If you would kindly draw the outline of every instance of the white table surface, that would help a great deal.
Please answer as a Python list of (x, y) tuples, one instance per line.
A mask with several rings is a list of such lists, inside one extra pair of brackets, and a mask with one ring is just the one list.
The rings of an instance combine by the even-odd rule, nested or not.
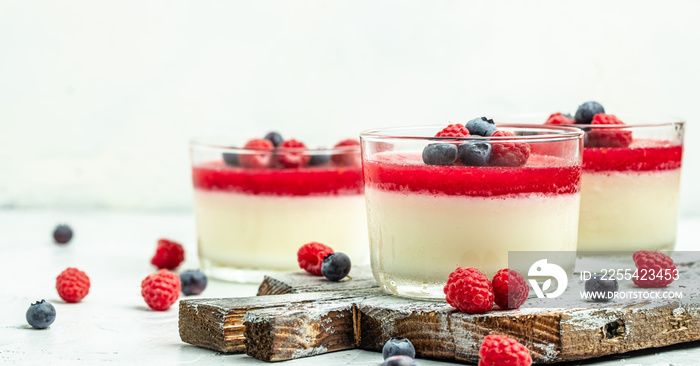
[[(177, 320), (178, 316), (177, 303), (165, 312), (151, 311), (140, 296), (140, 281), (155, 270), (149, 261), (155, 250), (157, 239), (164, 237), (179, 241), (186, 247), (186, 261), (177, 270), (197, 268), (194, 219), (191, 213), (142, 213), (99, 211), (49, 211), (0, 209), (0, 307), (0, 364), (74, 364), (80, 362), (92, 365), (103, 364), (190, 364), (206, 365), (225, 364), (257, 365), (268, 364), (242, 354), (223, 354), (184, 343), (179, 338)], [(700, 365), (700, 341), (680, 345), (573, 363), (567, 365)], [(90, 293), (78, 304), (69, 304), (62, 301), (55, 290), (55, 278), (63, 269), (73, 266), (85, 271), (91, 279)], [(381, 354), (362, 350), (349, 350), (284, 362), (284, 365), (381, 365)], [(25, 314), (29, 304), (44, 298), (56, 307), (57, 319), (47, 330), (34, 330), (26, 323)], [(256, 295), (257, 285), (235, 284), (210, 280), (207, 289), (200, 297), (231, 297)], [(678, 250), (693, 250), (700, 247), (700, 218), (680, 220)], [(74, 239), (67, 245), (54, 245), (51, 234), (57, 223), (68, 223), (74, 230)], [(418, 359), (418, 365), (449, 365), (453, 363)]]

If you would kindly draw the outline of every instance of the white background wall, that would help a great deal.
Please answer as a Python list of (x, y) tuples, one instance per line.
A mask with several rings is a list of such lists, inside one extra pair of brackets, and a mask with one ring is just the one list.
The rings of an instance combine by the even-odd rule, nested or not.
[(527, 112), (573, 111), (583, 100), (599, 100), (610, 113), (657, 113), (681, 116), (688, 122), (682, 188), (682, 214), (700, 216), (700, 127), (700, 92), (700, 1), (479, 1), (190, 1), (0, 1), (0, 207), (94, 207), (138, 209), (187, 209), (191, 206), (187, 140), (196, 135), (223, 132), (248, 137), (276, 129), (288, 136), (304, 136), (329, 143), (371, 127), (464, 121), (482, 115)]

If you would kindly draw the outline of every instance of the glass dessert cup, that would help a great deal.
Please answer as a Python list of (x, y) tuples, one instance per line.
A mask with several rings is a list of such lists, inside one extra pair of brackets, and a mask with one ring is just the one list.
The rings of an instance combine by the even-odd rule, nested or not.
[[(344, 252), (357, 264), (367, 263), (367, 231), (359, 146), (340, 147), (331, 149), (306, 149), (298, 151), (310, 161), (304, 167), (284, 168), (271, 162), (271, 167), (243, 167), (238, 162), (262, 154), (260, 149), (232, 148), (213, 139), (201, 138), (191, 141), (192, 172), (194, 192), (194, 207), (198, 240), (198, 252), (203, 271), (214, 278), (239, 282), (261, 282), (264, 275), (279, 271), (299, 270), (297, 251), (304, 244), (315, 241), (328, 245), (338, 252)], [(273, 162), (279, 150), (267, 151)]]
[[(581, 187), (581, 203), (578, 251), (598, 251), (674, 250), (676, 241), (681, 167), (685, 124), (679, 118), (666, 116), (615, 114), (625, 125), (592, 125), (584, 124), (572, 125), (583, 129), (586, 133), (583, 157), (583, 173)], [(508, 119), (517, 122), (543, 123), (548, 117), (541, 114), (524, 116)], [(609, 136), (625, 139), (625, 146), (608, 146), (616, 143), (601, 143)]]
[[(370, 244), (370, 262), (375, 279), (385, 291), (401, 296), (426, 299), (444, 299), (443, 288), (450, 273), (458, 267), (475, 267), (491, 278), (499, 269), (508, 268), (508, 251), (575, 251), (577, 241), (583, 132), (575, 128), (496, 124), (500, 129), (511, 132), (517, 136), (493, 137), (470, 136), (459, 138), (432, 138), (441, 126), (393, 128), (366, 131), (361, 134), (363, 166)], [(429, 145), (437, 143), (463, 144), (471, 142), (487, 142), (491, 144), (528, 143), (532, 151), (524, 166), (465, 166), (459, 163), (452, 165), (426, 165), (422, 159), (422, 151)], [(573, 272), (574, 257), (565, 270)]]

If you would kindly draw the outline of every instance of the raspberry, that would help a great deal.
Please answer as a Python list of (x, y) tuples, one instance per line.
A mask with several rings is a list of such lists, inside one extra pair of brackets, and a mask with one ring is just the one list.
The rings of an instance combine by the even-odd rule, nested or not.
[(178, 299), (181, 288), (179, 276), (165, 269), (161, 269), (157, 273), (148, 275), (141, 283), (141, 293), (148, 306), (154, 310), (161, 311), (167, 310)]
[(249, 168), (264, 168), (269, 166), (272, 158), (273, 143), (266, 139), (254, 139), (247, 142), (244, 146), (245, 149), (254, 150), (239, 155), (239, 163), (242, 167)]
[(470, 135), (469, 131), (464, 125), (460, 124), (450, 124), (437, 133), (434, 137), (465, 137)]
[(74, 268), (67, 268), (56, 278), (56, 288), (60, 297), (68, 303), (76, 303), (83, 299), (88, 294), (90, 286), (90, 281), (88, 276), (84, 272)]
[(502, 269), (497, 272), (492, 281), (495, 297), (495, 303), (502, 309), (518, 309), (526, 300), (529, 293), (529, 287), (522, 275), (514, 270), (508, 269)]
[(492, 285), (487, 277), (482, 273), (476, 269), (471, 267), (459, 267), (449, 275), (447, 283), (444, 288), (447, 302), (452, 306), (463, 312), (471, 314), (478, 314), (487, 312), (493, 308), (494, 300), (494, 293)]
[(184, 259), (184, 250), (181, 244), (165, 239), (160, 239), (158, 242), (156, 252), (151, 260), (151, 263), (160, 269), (175, 269)]
[(333, 163), (339, 166), (361, 166), (361, 161), (359, 152), (359, 148), (360, 142), (354, 139), (347, 139), (342, 141), (335, 145), (334, 149), (338, 149), (343, 150), (343, 152), (334, 154), (330, 157)]
[(501, 335), (489, 335), (484, 338), (479, 351), (479, 361), (478, 366), (530, 366), (532, 362), (529, 350), (515, 339)]
[[(613, 128), (592, 128), (587, 134), (586, 147), (626, 147), (630, 145), (632, 141), (632, 132), (628, 130)], [(615, 116), (610, 114), (603, 114), (601, 113), (594, 116), (590, 125), (624, 125), (624, 123)]]
[(283, 166), (287, 168), (296, 168), (306, 166), (311, 157), (306, 152), (306, 145), (296, 140), (292, 139), (283, 142), (279, 145), (275, 155), (277, 161)]
[(322, 276), (322, 266), (324, 258), (329, 254), (334, 253), (333, 249), (323, 244), (316, 242), (311, 242), (302, 246), (297, 253), (298, 262), (300, 267), (313, 275)]
[(568, 115), (564, 115), (561, 113), (555, 113), (550, 115), (545, 123), (545, 124), (556, 125), (563, 125), (574, 124), (574, 120), (569, 116)]
[[(496, 166), (519, 167), (525, 165), (530, 155), (531, 151), (529, 144), (520, 142), (492, 142), (492, 154), (488, 164), (491, 166)], [(499, 130), (490, 135), (494, 137), (514, 136), (514, 133)]]
[(644, 288), (654, 288), (665, 287), (674, 281), (678, 274), (676, 267), (672, 259), (664, 253), (641, 250), (634, 253), (633, 258), (637, 270), (635, 274), (632, 278), (633, 282), (638, 286)]

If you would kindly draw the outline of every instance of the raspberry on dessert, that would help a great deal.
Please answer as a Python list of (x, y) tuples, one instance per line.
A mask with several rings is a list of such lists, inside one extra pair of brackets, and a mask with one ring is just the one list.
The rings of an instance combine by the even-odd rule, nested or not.
[(181, 244), (167, 239), (158, 240), (156, 252), (151, 260), (151, 263), (160, 269), (175, 269), (184, 259), (184, 250)]
[(148, 306), (154, 310), (161, 311), (167, 310), (170, 306), (176, 302), (179, 296), (181, 289), (180, 276), (165, 269), (161, 269), (157, 273), (148, 275), (141, 283), (141, 293)]
[(511, 269), (500, 269), (495, 275), (492, 282), (495, 298), (495, 303), (502, 309), (518, 309), (526, 300), (529, 293), (529, 286), (521, 274)]
[(596, 114), (606, 113), (603, 107), (600, 103), (594, 101), (586, 102), (579, 106), (575, 114), (574, 119), (576, 124), (590, 124), (593, 118)]
[(55, 309), (52, 304), (42, 299), (42, 300), (35, 303), (31, 304), (27, 311), (25, 316), (27, 321), (33, 328), (38, 329), (43, 329), (47, 328), (54, 322), (56, 317), (56, 313)]
[(272, 143), (274, 147), (277, 147), (284, 141), (282, 135), (275, 131), (271, 131), (264, 136), (264, 139), (268, 140)]
[(609, 276), (604, 279), (602, 274), (593, 274), (590, 279), (586, 280), (585, 285), (585, 291), (588, 295), (590, 299), (596, 302), (606, 302), (610, 300), (614, 297), (615, 292), (617, 292), (619, 287), (617, 280)]
[(66, 244), (72, 239), (73, 233), (72, 229), (68, 225), (62, 224), (56, 227), (53, 233), (53, 237), (56, 243), (61, 244)]
[[(492, 142), (492, 154), (488, 164), (491, 166), (518, 167), (525, 165), (531, 153), (531, 148), (528, 143), (516, 142)], [(493, 137), (515, 136), (512, 132), (498, 130), (491, 135)]]
[(503, 335), (494, 335), (492, 334), (485, 337), (479, 350), (479, 355), (480, 359), (478, 365), (481, 366), (530, 366), (532, 363), (530, 352), (526, 347), (514, 339)]
[(360, 142), (355, 139), (347, 139), (340, 142), (334, 146), (334, 149), (340, 149), (345, 151), (340, 153), (336, 153), (331, 156), (331, 159), (335, 165), (342, 166), (361, 166), (361, 160), (359, 150)]
[(323, 260), (321, 269), (322, 275), (331, 281), (339, 281), (344, 278), (348, 275), (351, 269), (351, 261), (349, 257), (345, 254), (340, 252), (335, 252), (327, 255)]
[(452, 306), (463, 312), (471, 314), (478, 314), (485, 313), (493, 308), (494, 300), (494, 293), (492, 285), (488, 278), (484, 274), (472, 267), (459, 267), (450, 274), (444, 289), (446, 296), (446, 301)]
[(296, 168), (306, 166), (310, 159), (310, 157), (307, 153), (305, 144), (296, 140), (292, 139), (283, 142), (280, 144), (275, 152), (275, 157), (277, 162), (286, 168)]
[[(632, 132), (628, 130), (613, 128), (594, 128), (587, 132), (587, 138), (585, 144), (586, 147), (628, 147), (632, 142)], [(591, 124), (592, 126), (601, 125), (624, 125), (624, 123), (615, 116), (610, 114), (598, 114), (593, 117)]]
[(273, 143), (266, 139), (254, 139), (247, 142), (244, 146), (245, 149), (256, 150), (240, 154), (238, 159), (240, 166), (247, 168), (264, 168), (270, 165), (272, 157)]
[(322, 270), (323, 260), (330, 254), (334, 253), (333, 249), (326, 245), (316, 242), (311, 242), (304, 245), (298, 250), (297, 255), (298, 262), (300, 267), (309, 273), (318, 276), (322, 276)]
[(470, 135), (469, 131), (464, 125), (460, 124), (450, 124), (437, 133), (434, 137), (465, 137)]
[(70, 267), (63, 271), (56, 279), (56, 288), (60, 297), (68, 303), (76, 303), (83, 299), (88, 294), (90, 286), (90, 281), (88, 276), (83, 271)]
[(550, 115), (545, 123), (545, 124), (554, 125), (563, 125), (574, 124), (574, 120), (572, 119), (570, 115), (566, 115), (558, 112)]
[(428, 165), (441, 165), (446, 166), (451, 165), (457, 160), (458, 147), (453, 144), (428, 144), (424, 149), (422, 153), (422, 158), (424, 163)]
[(460, 144), (458, 147), (458, 156), (460, 161), (466, 166), (487, 166), (492, 156), (492, 149), (491, 144), (482, 142), (469, 142), (464, 144)]
[(477, 135), (486, 137), (491, 135), (498, 130), (493, 120), (485, 117), (481, 117), (470, 120), (466, 123), (466, 127), (471, 135)]
[(643, 250), (633, 253), (633, 259), (637, 269), (632, 279), (637, 286), (644, 288), (656, 288), (665, 287), (674, 281), (678, 274), (676, 267), (672, 259), (664, 253)]

